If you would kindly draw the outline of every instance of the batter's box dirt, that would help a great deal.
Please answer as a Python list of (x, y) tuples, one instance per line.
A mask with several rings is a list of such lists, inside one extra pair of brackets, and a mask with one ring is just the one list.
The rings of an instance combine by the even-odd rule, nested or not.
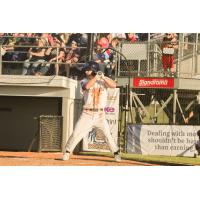
[(27, 152), (10, 152), (0, 151), (0, 166), (149, 166), (153, 164), (144, 163), (130, 160), (124, 160), (123, 159), (121, 163), (115, 162), (114, 158), (110, 157), (100, 156), (78, 155), (72, 155), (70, 160), (68, 161), (63, 161), (61, 160), (62, 156), (62, 153), (49, 153)]

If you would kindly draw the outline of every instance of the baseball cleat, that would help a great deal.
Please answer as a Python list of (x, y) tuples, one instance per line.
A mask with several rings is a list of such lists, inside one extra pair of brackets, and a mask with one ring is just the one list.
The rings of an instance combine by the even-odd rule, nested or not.
[(114, 157), (116, 162), (121, 162), (121, 156), (119, 154), (115, 154), (115, 156)]
[(65, 161), (69, 160), (70, 154), (69, 152), (65, 153), (64, 154), (62, 160)]

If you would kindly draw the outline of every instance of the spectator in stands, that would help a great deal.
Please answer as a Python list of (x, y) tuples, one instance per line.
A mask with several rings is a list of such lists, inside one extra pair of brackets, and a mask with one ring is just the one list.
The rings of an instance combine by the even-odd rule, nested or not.
[(22, 35), (21, 35), (20, 39), (17, 40), (15, 45), (17, 45), (14, 48), (14, 53), (12, 59), (13, 61), (17, 60), (15, 61), (20, 61), (20, 63), (14, 65), (19, 69), (21, 69), (22, 65), (23, 65), (22, 63), (26, 60), (28, 55), (28, 51), (29, 51), (31, 46), (33, 46), (36, 42), (36, 40), (33, 33), (27, 33), (23, 34), (23, 38)]
[(114, 74), (117, 62), (117, 54), (115, 50), (113, 49), (117, 49), (120, 41), (119, 40), (118, 38), (113, 38), (111, 42), (110, 56), (109, 57), (110, 62), (109, 65), (110, 63), (110, 68), (107, 67), (106, 70), (106, 76), (107, 76), (112, 79), (115, 79)]
[(34, 33), (25, 33), (24, 37), (21, 42), (23, 46), (27, 46), (28, 47), (23, 47), (23, 51), (28, 52), (28, 51), (30, 48), (30, 46), (34, 46), (32, 45), (36, 44), (36, 39), (34, 35)]
[(96, 61), (98, 64), (99, 62), (100, 70), (105, 73), (105, 75), (112, 79), (114, 79), (113, 75), (114, 75), (113, 73), (115, 69), (116, 65), (116, 51), (113, 49), (116, 49), (118, 46), (120, 42), (120, 39), (118, 38), (113, 38), (111, 42), (111, 44), (110, 45), (105, 37), (103, 37), (98, 41), (97, 52), (97, 58), (99, 57), (99, 61), (98, 58)]
[(111, 41), (115, 38), (117, 38), (119, 41), (126, 40), (126, 34), (124, 33), (109, 33), (109, 35), (108, 33), (106, 37), (108, 38), (110, 45), (111, 43)]
[(104, 74), (105, 72), (106, 63), (104, 62), (105, 60), (105, 56), (100, 45), (97, 45), (97, 47), (95, 49), (93, 56), (94, 61), (98, 63), (99, 64), (100, 72), (101, 70)]
[(127, 41), (128, 41), (132, 43), (136, 42), (137, 40), (138, 42), (138, 35), (135, 33), (127, 33)]
[(113, 38), (111, 42), (111, 47), (113, 48), (117, 48), (119, 46), (120, 40), (117, 38)]
[[(15, 39), (14, 49), (10, 58), (10, 61), (21, 61), (25, 61), (26, 57), (27, 56), (25, 52), (26, 52), (27, 48), (22, 47), (25, 45), (26, 40), (23, 38), (25, 38), (25, 34), (21, 33), (16, 33), (14, 34), (13, 35), (13, 36)], [(17, 63), (11, 63), (15, 66), (18, 66), (18, 63), (16, 62)]]
[(58, 33), (59, 36), (62, 41), (65, 45), (66, 46), (68, 44), (71, 33)]
[(5, 43), (6, 37), (5, 38), (6, 34), (4, 33), (0, 33), (0, 45), (3, 45)]
[(39, 70), (39, 66), (46, 61), (45, 59), (46, 55), (45, 57), (46, 46), (48, 46), (48, 39), (46, 37), (44, 38), (41, 37), (36, 40), (36, 44), (34, 44), (38, 47), (34, 48), (30, 48), (28, 54), (29, 52), (29, 58), (26, 60), (25, 61), (23, 67), (22, 75), (35, 75), (38, 70)]
[(54, 33), (50, 35), (48, 39), (49, 39), (49, 42), (50, 44), (51, 42), (50, 41), (55, 40), (55, 38), (58, 42), (59, 43), (61, 44), (59, 45), (65, 47), (66, 45), (66, 41), (63, 35), (64, 34)]
[(71, 41), (75, 41), (77, 42), (77, 46), (81, 47), (85, 47), (87, 46), (88, 38), (88, 34), (84, 33), (74, 33), (69, 35), (68, 43), (65, 44), (69, 45), (73, 42)]
[[(55, 75), (59, 75), (59, 69), (61, 65), (61, 64), (58, 63), (64, 62), (65, 57), (65, 53), (64, 48), (61, 48), (61, 41), (59, 39), (58, 35), (54, 35), (49, 41), (50, 41), (50, 47), (45, 51), (46, 61), (49, 63), (46, 63), (46, 62), (41, 65), (41, 67), (35, 75), (46, 75), (46, 73), (50, 70), (51, 64), (54, 65), (55, 73)], [(55, 65), (53, 64), (52, 63), (52, 62), (56, 62)]]
[[(4, 41), (3, 50), (2, 48), (3, 52), (3, 61), (10, 61), (12, 60), (12, 58), (14, 50), (14, 46), (16, 42), (16, 38), (12, 36), (15, 35), (11, 33), (9, 34), (4, 35), (8, 38)], [(7, 74), (11, 74), (11, 73), (10, 70), (11, 72), (12, 63), (7, 62), (6, 64), (6, 62), (3, 64), (4, 72)]]
[(107, 38), (105, 37), (101, 37), (103, 38), (99, 38), (101, 39), (97, 41), (97, 46), (94, 53), (93, 57), (94, 61), (98, 63), (99, 65), (100, 71), (102, 71), (105, 75), (106, 69), (106, 67), (109, 65), (110, 61), (109, 59), (110, 55), (110, 50), (106, 48), (110, 47), (109, 46), (109, 42)]
[(0, 33), (0, 45), (2, 45), (1, 50), (1, 55), (4, 56), (6, 52), (6, 47), (3, 45), (6, 45), (8, 42), (8, 38), (6, 36), (8, 35), (5, 33)]
[(81, 33), (80, 40), (80, 46), (83, 47), (87, 47), (88, 41), (88, 34), (86, 33)]
[(146, 33), (137, 33), (138, 39), (138, 41), (148, 41), (148, 35), (150, 34)]
[(98, 40), (97, 44), (98, 42), (98, 45), (102, 46), (100, 47), (105, 49), (109, 47), (109, 41), (107, 37), (102, 37)]
[(67, 44), (68, 46), (72, 44), (73, 41), (76, 41), (78, 47), (79, 45), (80, 47), (80, 41), (81, 33), (71, 33), (69, 36), (68, 43)]
[(4, 63), (3, 64), (4, 73), (9, 74), (11, 74), (11, 68), (16, 68), (16, 67), (20, 69), (19, 67), (21, 67), (21, 63), (17, 61), (24, 61), (27, 57), (27, 52), (29, 48), (23, 47), (20, 46), (24, 46), (28, 45), (29, 46), (33, 44), (33, 41), (26, 42), (31, 38), (28, 38), (30, 35), (22, 33), (11, 33), (9, 34), (4, 34), (1, 36), (7, 36), (1, 38), (2, 44), (6, 46), (3, 46), (4, 54), (6, 56), (3, 56), (3, 61), (9, 61)]
[(178, 46), (177, 45), (177, 35), (173, 33), (166, 33), (163, 39), (162, 48), (162, 60), (164, 72), (164, 76), (167, 76), (168, 74), (167, 70), (169, 69), (173, 78), (174, 74), (174, 48), (175, 50)]
[(79, 49), (76, 41), (74, 39), (71, 43), (71, 48), (69, 49), (64, 50), (66, 51), (66, 55), (65, 62), (66, 62), (65, 69), (67, 77), (70, 75), (71, 76), (73, 76), (73, 69), (70, 68), (74, 68), (76, 66), (75, 63), (77, 63), (79, 61), (80, 55), (80, 49)]

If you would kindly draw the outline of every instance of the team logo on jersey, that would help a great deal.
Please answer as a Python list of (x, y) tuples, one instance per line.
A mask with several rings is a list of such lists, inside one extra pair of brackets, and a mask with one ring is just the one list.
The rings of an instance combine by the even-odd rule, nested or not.
[(115, 108), (114, 107), (110, 107), (108, 106), (104, 108), (104, 111), (107, 113), (114, 113), (115, 112)]
[(100, 93), (100, 89), (98, 88), (99, 89), (93, 88), (92, 92), (93, 102), (96, 107), (99, 103)]

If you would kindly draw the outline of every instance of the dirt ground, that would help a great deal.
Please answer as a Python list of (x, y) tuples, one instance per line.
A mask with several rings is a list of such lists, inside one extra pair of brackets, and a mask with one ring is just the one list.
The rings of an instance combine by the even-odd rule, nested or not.
[(62, 156), (62, 153), (47, 153), (41, 152), (43, 153), (33, 152), (14, 152), (0, 151), (0, 166), (151, 166), (152, 164), (145, 163), (128, 160), (124, 160), (123, 159), (121, 163), (115, 162), (114, 158), (110, 157), (100, 156), (76, 155), (72, 155), (70, 160), (68, 161), (63, 161), (61, 160)]

